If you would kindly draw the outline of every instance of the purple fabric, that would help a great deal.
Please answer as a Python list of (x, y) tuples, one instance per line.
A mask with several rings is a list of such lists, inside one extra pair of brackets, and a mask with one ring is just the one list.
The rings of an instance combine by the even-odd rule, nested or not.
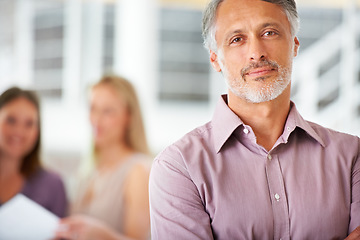
[(60, 217), (66, 216), (67, 212), (67, 200), (64, 185), (59, 175), (44, 169), (41, 169), (26, 181), (21, 193), (41, 205), (48, 210), (56, 215)]
[(283, 133), (271, 151), (267, 151), (256, 143), (256, 139), (251, 127), (244, 124), (228, 107), (225, 95), (219, 102), (212, 121), (192, 131), (158, 155), (153, 164), (150, 177), (150, 206), (152, 239), (284, 239), (344, 239), (348, 233), (360, 225), (360, 141), (358, 137), (336, 132), (304, 120), (297, 111), (293, 102)]

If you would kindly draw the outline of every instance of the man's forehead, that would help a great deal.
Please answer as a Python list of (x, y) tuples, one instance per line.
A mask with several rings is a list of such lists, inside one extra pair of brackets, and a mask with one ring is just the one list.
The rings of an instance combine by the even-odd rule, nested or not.
[(260, 31), (260, 30), (270, 26), (285, 32), (291, 32), (291, 26), (286, 14), (282, 8), (276, 4), (261, 0), (224, 0), (222, 6), (219, 6), (216, 19), (215, 34), (218, 42), (238, 33), (245, 33), (249, 31)]
[(261, 0), (224, 0), (219, 6), (217, 10), (216, 17), (216, 21), (221, 21), (226, 20), (231, 21), (240, 20), (249, 21), (260, 16), (264, 18), (277, 18), (279, 14), (285, 16), (286, 16), (285, 12), (282, 7), (276, 4), (267, 1)]
[(277, 1), (261, 0), (221, 0), (223, 1), (219, 1), (218, 9), (217, 10), (223, 5), (229, 5), (238, 6), (244, 9), (246, 8), (248, 4), (264, 4), (271, 6), (271, 5), (276, 6), (283, 10), (283, 6), (277, 3)]

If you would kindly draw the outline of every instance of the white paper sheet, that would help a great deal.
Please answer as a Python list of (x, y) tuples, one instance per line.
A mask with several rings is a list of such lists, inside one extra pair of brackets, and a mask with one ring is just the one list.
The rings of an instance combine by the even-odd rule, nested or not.
[(57, 227), (58, 226), (59, 218), (55, 215), (35, 202), (21, 194), (18, 194), (0, 207), (0, 240), (48, 240), (52, 238)]

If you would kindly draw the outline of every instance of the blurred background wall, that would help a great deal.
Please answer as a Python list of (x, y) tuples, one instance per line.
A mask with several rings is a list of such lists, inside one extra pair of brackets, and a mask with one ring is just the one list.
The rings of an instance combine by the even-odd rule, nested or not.
[[(208, 0), (107, 0), (0, 0), (0, 92), (11, 86), (15, 85), (37, 91), (42, 101), (43, 153), (45, 163), (58, 171), (68, 180), (74, 174), (80, 161), (88, 152), (91, 136), (88, 120), (87, 90), (90, 85), (106, 73), (120, 74), (132, 81), (136, 88), (140, 99), (150, 145), (154, 155), (190, 130), (210, 120), (219, 95), (226, 92), (225, 84), (220, 75), (210, 68), (207, 51), (202, 47), (201, 28), (202, 9)], [(331, 128), (360, 136), (360, 0), (297, 0), (301, 22), (301, 29), (298, 36), (301, 44), (299, 56), (295, 59), (292, 89), (292, 99), (305, 118)]]

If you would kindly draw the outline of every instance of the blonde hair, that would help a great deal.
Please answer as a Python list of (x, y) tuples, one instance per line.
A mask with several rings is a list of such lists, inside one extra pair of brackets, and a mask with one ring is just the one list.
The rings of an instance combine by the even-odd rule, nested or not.
[(130, 122), (125, 134), (125, 140), (127, 145), (134, 150), (146, 154), (150, 154), (150, 153), (146, 138), (145, 130), (141, 113), (140, 105), (137, 96), (136, 92), (132, 84), (126, 79), (122, 77), (114, 75), (104, 75), (92, 88), (105, 85), (110, 87), (117, 92), (120, 97), (124, 100), (130, 116)]

